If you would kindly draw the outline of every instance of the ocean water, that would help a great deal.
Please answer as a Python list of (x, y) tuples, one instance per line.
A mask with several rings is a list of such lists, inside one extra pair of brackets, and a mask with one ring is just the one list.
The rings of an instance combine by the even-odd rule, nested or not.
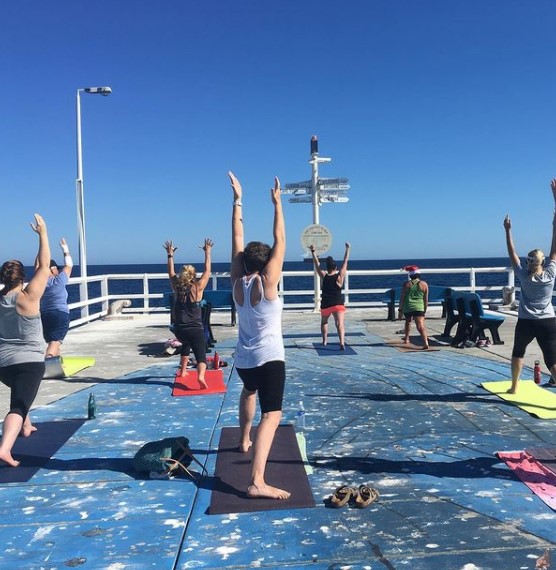
[[(462, 258), (387, 260), (350, 260), (347, 270), (364, 270), (399, 269), (409, 264), (418, 265), (422, 270), (422, 278), (432, 285), (451, 287), (469, 287), (469, 275), (465, 273), (459, 274), (434, 274), (427, 276), (426, 269), (501, 267), (508, 267), (508, 257), (498, 258)], [(123, 274), (166, 273), (167, 268), (165, 264), (156, 264), (89, 265), (88, 276), (110, 274)], [(398, 275), (390, 276), (362, 276), (350, 275), (349, 280), (350, 289), (367, 289), (390, 288), (399, 286), (407, 279), (405, 271)], [(143, 280), (110, 280), (110, 295), (122, 295), (143, 294)], [(476, 285), (501, 287), (507, 284), (507, 277), (506, 273), (484, 274), (479, 273), (476, 277)], [(286, 290), (313, 290), (313, 276), (307, 277), (287, 277), (286, 282)], [(149, 281), (150, 293), (163, 293), (170, 290), (167, 277)], [(312, 264), (302, 261), (287, 261), (284, 265), (284, 271), (312, 271)], [(312, 296), (286, 296), (285, 302), (312, 303)], [(89, 283), (89, 299), (101, 296), (100, 283)], [(70, 303), (79, 301), (79, 288), (75, 285), (68, 287)], [(229, 263), (212, 263), (212, 269), (214, 273), (229, 271)], [(370, 301), (377, 298), (375, 294), (357, 296), (357, 301)], [(154, 307), (163, 307), (163, 300), (150, 300), (150, 305)], [(220, 279), (218, 288), (227, 288), (230, 284)], [(140, 300), (132, 300), (132, 306), (138, 307), (142, 305)], [(79, 266), (74, 268), (73, 276), (79, 276)], [(202, 263), (195, 263), (197, 270), (202, 270)], [(188, 260), (178, 260), (177, 268)], [(492, 296), (485, 292), (480, 294), (485, 298)], [(92, 306), (92, 312), (101, 308)], [(77, 310), (71, 317), (78, 317)], [(342, 260), (337, 260), (338, 266)], [(500, 296), (499, 292), (493, 296)]]

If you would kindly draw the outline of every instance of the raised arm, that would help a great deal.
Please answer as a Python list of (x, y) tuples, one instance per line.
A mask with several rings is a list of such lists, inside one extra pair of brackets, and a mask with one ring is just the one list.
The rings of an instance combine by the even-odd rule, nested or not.
[(556, 178), (553, 178), (550, 183), (553, 195), (555, 202), (555, 207), (553, 223), (552, 241), (551, 245), (550, 256), (550, 260), (556, 260)]
[(349, 242), (345, 242), (345, 250), (343, 262), (341, 267), (339, 273), (337, 281), (339, 286), (342, 286), (346, 275), (350, 250), (351, 246)]
[(285, 224), (281, 200), (280, 180), (276, 176), (274, 179), (274, 186), (271, 190), (271, 199), (274, 205), (274, 211), (273, 230), (274, 242), (271, 251), (269, 260), (262, 273), (265, 279), (267, 284), (272, 286), (277, 285), (281, 277), (282, 270), (285, 254), (286, 241)]
[(511, 220), (508, 214), (506, 216), (503, 223), (505, 229), (507, 249), (511, 264), (514, 266), (520, 266), (520, 262), (519, 257), (516, 253), (511, 230)]
[(39, 237), (39, 246), (36, 260), (37, 264), (36, 269), (34, 274), (18, 299), (17, 305), (20, 313), (25, 316), (32, 316), (39, 312), (40, 300), (45, 290), (48, 279), (51, 274), (49, 265), (50, 261), (50, 249), (47, 232), (46, 224), (43, 219), (39, 214), (34, 214), (35, 222), (30, 224), (33, 231), (37, 233)]
[(230, 170), (228, 173), (233, 193), (232, 229), (232, 244), (231, 267), (230, 273), (232, 284), (240, 277), (245, 274), (243, 261), (244, 239), (243, 223), (242, 204), (242, 188), (240, 182)]
[(310, 245), (309, 247), (312, 257), (315, 269), (318, 274), (320, 278), (323, 278), (325, 274), (324, 270), (320, 267), (320, 263), (315, 251), (314, 245)]
[(208, 283), (209, 279), (211, 275), (211, 250), (213, 246), (213, 242), (210, 238), (205, 238), (203, 247), (201, 246), (205, 253), (204, 270), (201, 276), (197, 282), (198, 289), (202, 292), (206, 287)]
[(173, 240), (168, 240), (163, 244), (163, 248), (167, 251), (167, 269), (170, 282), (173, 290), (174, 290), (174, 280), (175, 276), (174, 261), (174, 253), (177, 249), (177, 247), (173, 245)]
[(60, 242), (60, 246), (62, 250), (64, 259), (64, 266), (62, 271), (67, 274), (70, 278), (73, 266), (73, 262), (72, 257), (69, 252), (69, 248), (66, 242), (65, 238), (62, 238)]

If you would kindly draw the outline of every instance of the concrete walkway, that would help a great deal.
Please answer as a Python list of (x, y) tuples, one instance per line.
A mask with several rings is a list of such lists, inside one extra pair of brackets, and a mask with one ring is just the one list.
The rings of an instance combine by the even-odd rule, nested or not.
[[(285, 312), (284, 329), (287, 359), (287, 382), (283, 423), (293, 422), (299, 399), (307, 410), (305, 437), (311, 473), (308, 477), (317, 507), (227, 515), (207, 515), (220, 429), (237, 425), (237, 403), (241, 384), (232, 366), (226, 367), (227, 393), (174, 399), (170, 394), (178, 357), (158, 358), (168, 334), (166, 315), (140, 317), (130, 320), (96, 322), (71, 331), (64, 348), (66, 354), (96, 356), (96, 365), (68, 380), (44, 380), (33, 416), (41, 429), (52, 430), (62, 422), (86, 417), (88, 392), (96, 394), (98, 419), (84, 422), (45, 466), (25, 482), (0, 485), (1, 533), (0, 568), (48, 569), (74, 567), (90, 569), (288, 568), (347, 569), (379, 568), (444, 569), (532, 568), (546, 549), (553, 550), (556, 514), (509, 471), (494, 453), (556, 444), (556, 422), (535, 418), (485, 391), (479, 382), (509, 379), (509, 357), (515, 319), (508, 317), (502, 328), (503, 347), (457, 349), (441, 346), (440, 351), (402, 353), (384, 342), (399, 337), (400, 323), (385, 322), (386, 310), (360, 310), (347, 311), (348, 344), (354, 351), (319, 353), (319, 316), (312, 313)], [(142, 444), (168, 435), (185, 435), (210, 474), (198, 485), (186, 479), (163, 481), (136, 478), (130, 460)], [(366, 483), (379, 490), (381, 498), (366, 509), (328, 509), (325, 500), (340, 485)], [(229, 325), (229, 314), (218, 314), (214, 331), (218, 353), (231, 364), (236, 330)], [(445, 322), (433, 311), (428, 323), (431, 335), (441, 334)], [(526, 360), (531, 366), (539, 349), (532, 346)], [(5, 411), (7, 391), (1, 388), (0, 401)], [(523, 377), (533, 377), (529, 368)]]

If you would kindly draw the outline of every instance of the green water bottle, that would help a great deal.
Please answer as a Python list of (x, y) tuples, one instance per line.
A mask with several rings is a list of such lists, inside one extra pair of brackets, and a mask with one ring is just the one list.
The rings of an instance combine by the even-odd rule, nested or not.
[(95, 398), (93, 393), (90, 393), (88, 403), (88, 418), (89, 420), (97, 418), (96, 417), (96, 403)]

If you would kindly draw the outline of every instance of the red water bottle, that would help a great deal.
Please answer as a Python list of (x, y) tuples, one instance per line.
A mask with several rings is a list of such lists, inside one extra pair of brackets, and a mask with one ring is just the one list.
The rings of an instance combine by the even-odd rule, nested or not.
[(214, 369), (218, 369), (220, 364), (219, 357), (218, 353), (216, 352), (215, 351), (213, 361), (213, 365)]
[(536, 384), (540, 384), (542, 376), (541, 371), (540, 362), (539, 360), (535, 360), (534, 365), (534, 381)]

